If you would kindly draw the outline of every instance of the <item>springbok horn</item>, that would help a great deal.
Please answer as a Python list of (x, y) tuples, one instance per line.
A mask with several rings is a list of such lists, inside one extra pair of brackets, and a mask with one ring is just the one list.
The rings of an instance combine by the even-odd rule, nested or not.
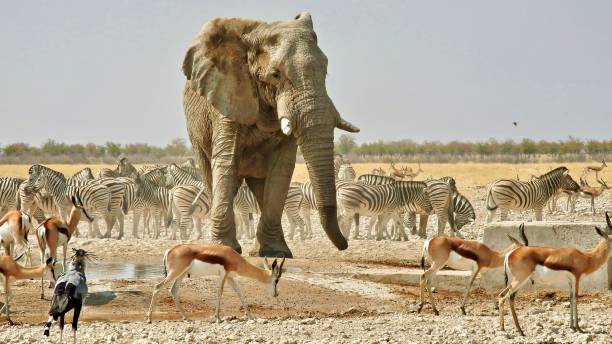
[(609, 216), (609, 212), (605, 211), (606, 221), (608, 225), (609, 230), (612, 230), (612, 221), (611, 221)]
[(289, 119), (285, 117), (284, 117), (280, 119), (281, 128), (282, 132), (287, 136), (290, 136), (292, 132), (292, 130), (291, 123)]

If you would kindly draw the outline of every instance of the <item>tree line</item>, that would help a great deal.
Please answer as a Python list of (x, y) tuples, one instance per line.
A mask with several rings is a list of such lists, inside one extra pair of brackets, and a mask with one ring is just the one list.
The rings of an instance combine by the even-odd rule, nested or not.
[[(565, 140), (553, 141), (524, 139), (520, 141), (507, 140), (501, 141), (493, 139), (483, 142), (464, 142), (458, 141), (442, 142), (432, 141), (418, 142), (408, 139), (396, 141), (380, 141), (358, 144), (351, 135), (340, 135), (335, 142), (336, 152), (348, 156), (354, 161), (369, 161), (398, 160), (420, 162), (453, 162), (457, 161), (510, 162), (543, 161), (580, 161), (605, 159), (612, 154), (612, 140), (582, 140), (571, 137)], [(101, 144), (90, 143), (84, 144), (70, 144), (49, 140), (39, 146), (22, 143), (7, 144), (0, 147), (0, 163), (111, 163), (121, 156), (126, 156), (136, 163), (144, 163), (177, 159), (192, 156), (191, 146), (182, 138), (176, 138), (163, 147), (142, 143), (123, 144), (112, 142)]]

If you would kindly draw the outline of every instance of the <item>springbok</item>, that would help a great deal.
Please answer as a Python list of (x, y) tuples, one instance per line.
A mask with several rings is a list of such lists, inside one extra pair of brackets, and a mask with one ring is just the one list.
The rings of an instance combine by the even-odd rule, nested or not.
[(178, 244), (164, 252), (164, 269), (166, 276), (163, 281), (155, 285), (153, 292), (149, 309), (144, 319), (150, 323), (155, 303), (156, 296), (165, 285), (172, 282), (172, 286), (170, 292), (176, 306), (180, 312), (184, 321), (188, 318), (179, 302), (178, 293), (182, 279), (186, 276), (195, 276), (218, 275), (220, 280), (217, 297), (215, 316), (217, 322), (221, 321), (219, 314), (223, 289), (227, 281), (238, 296), (248, 318), (253, 319), (240, 289), (234, 278), (237, 275), (253, 279), (266, 286), (271, 296), (278, 297), (277, 285), (281, 276), (285, 258), (278, 264), (276, 258), (270, 267), (266, 259), (264, 259), (265, 270), (248, 263), (239, 253), (227, 246), (210, 244)]
[[(51, 257), (47, 259), (45, 263), (34, 267), (27, 268), (20, 265), (10, 256), (0, 256), (0, 277), (3, 279), (3, 283), (5, 295), (5, 301), (4, 305), (0, 311), (5, 310), (5, 314), (9, 324), (14, 325), (10, 318), (9, 303), (12, 297), (10, 288), (12, 280), (24, 280), (47, 276), (51, 281), (55, 281), (55, 275), (53, 267), (53, 262)], [(41, 289), (41, 299), (44, 291)], [(22, 257), (20, 256), (17, 260), (18, 260)]]
[(374, 168), (371, 172), (371, 174), (384, 176), (385, 174), (386, 176), (386, 171), (380, 167), (376, 167), (378, 168)]
[(419, 162), (418, 166), (418, 170), (414, 172), (410, 169), (410, 171), (406, 171), (404, 174), (405, 177), (409, 180), (414, 180), (420, 173), (424, 172), (421, 167), (421, 165)]
[(591, 210), (594, 215), (596, 213), (595, 208), (595, 198), (601, 196), (604, 191), (610, 189), (606, 182), (598, 178), (597, 181), (600, 185), (600, 188), (589, 186), (585, 179), (581, 178), (581, 187), (577, 192), (570, 194), (571, 202), (571, 211), (574, 212), (575, 210), (575, 205), (578, 198), (590, 199), (591, 203)]
[(5, 214), (0, 220), (0, 243), (3, 247), (6, 255), (12, 256), (15, 243), (17, 243), (24, 248), (26, 255), (26, 265), (31, 265), (31, 258), (30, 249), (28, 241), (28, 234), (33, 227), (31, 221), (31, 217), (19, 210), (12, 210)]
[(511, 282), (499, 295), (499, 322), (501, 330), (504, 331), (504, 312), (503, 308), (505, 301), (509, 300), (510, 308), (515, 326), (521, 336), (525, 336), (519, 324), (515, 309), (515, 300), (516, 294), (530, 279), (537, 282), (569, 281), (570, 313), (570, 328), (575, 331), (583, 332), (579, 326), (577, 307), (577, 297), (579, 293), (580, 278), (594, 272), (607, 262), (612, 243), (612, 223), (606, 211), (607, 232), (595, 226), (597, 234), (603, 238), (592, 250), (583, 252), (573, 248), (525, 247), (517, 248), (506, 255), (504, 263), (506, 278), (511, 277)]
[(472, 274), (467, 286), (462, 303), (460, 307), (463, 315), (466, 315), (465, 306), (472, 286), (481, 269), (492, 269), (502, 267), (505, 255), (516, 248), (524, 245), (528, 245), (528, 241), (524, 229), (524, 224), (519, 225), (519, 231), (524, 243), (522, 243), (510, 235), (507, 235), (512, 244), (500, 252), (490, 248), (482, 243), (476, 241), (459, 239), (455, 237), (439, 236), (433, 238), (425, 241), (422, 252), (421, 261), (421, 266), (425, 271), (425, 260), (427, 259), (432, 262), (431, 267), (422, 274), (420, 280), (420, 304), (417, 312), (420, 313), (424, 303), (424, 291), (427, 290), (432, 307), (435, 315), (439, 315), (431, 292), (430, 283), (433, 276), (441, 269), (446, 266), (456, 270), (467, 271), (471, 270)]
[(589, 174), (587, 173), (595, 172), (596, 179), (599, 179), (598, 174), (600, 172), (606, 167), (607, 167), (607, 163), (606, 165), (605, 160), (602, 160), (602, 164), (598, 166), (596, 165), (594, 165), (586, 166), (583, 172), (584, 175)]
[[(48, 218), (40, 224), (36, 231), (36, 235), (41, 255), (41, 261), (45, 261), (45, 253), (48, 252), (54, 263), (56, 262), (58, 246), (62, 246), (63, 252), (63, 271), (66, 271), (67, 246), (72, 236), (75, 232), (81, 216), (81, 211), (90, 223), (94, 219), (86, 212), (78, 195), (71, 198), (73, 204), (68, 219), (67, 223), (56, 217), (52, 217)], [(44, 284), (44, 277), (40, 282)]]

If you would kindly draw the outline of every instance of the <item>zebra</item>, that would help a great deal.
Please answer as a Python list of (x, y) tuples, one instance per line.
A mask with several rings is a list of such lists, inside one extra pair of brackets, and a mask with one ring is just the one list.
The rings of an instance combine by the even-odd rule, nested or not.
[[(309, 181), (302, 184), (300, 183), (294, 184), (295, 186), (299, 186), (300, 188), (302, 200), (300, 204), (300, 216), (298, 217), (293, 216), (293, 220), (297, 223), (303, 220), (304, 224), (304, 237), (309, 239), (313, 237), (313, 234), (311, 222), (311, 210), (317, 209), (316, 196), (311, 182)], [(343, 185), (352, 183), (353, 182), (336, 180), (336, 190)]]
[(196, 166), (195, 161), (193, 158), (189, 158), (178, 166), (179, 167), (183, 170), (191, 175), (195, 180), (199, 180), (200, 181), (202, 180), (202, 176), (200, 172)]
[[(198, 180), (187, 170), (175, 164), (172, 164), (167, 167), (167, 185), (172, 188), (169, 195), (170, 199), (170, 205), (166, 222), (167, 228), (171, 225), (174, 215), (176, 218), (180, 232), (180, 236), (183, 240), (190, 236), (185, 233), (190, 224), (194, 227), (197, 233), (197, 239), (203, 238), (202, 227), (202, 222), (208, 215), (211, 205), (211, 196), (206, 192), (199, 194), (200, 190), (209, 190), (203, 182)], [(173, 229), (172, 239), (176, 238), (176, 230)], [(196, 203), (194, 208), (191, 207), (195, 199)]]
[(242, 238), (245, 234), (248, 239), (253, 239), (255, 236), (254, 220), (253, 215), (260, 213), (259, 205), (255, 196), (247, 185), (244, 181), (238, 189), (234, 198), (234, 202), (233, 206), (236, 223), (237, 233), (237, 238)]
[(347, 181), (354, 181), (356, 176), (355, 170), (354, 169), (350, 163), (344, 163), (342, 164), (341, 164), (338, 171), (337, 178), (338, 180)]
[[(63, 174), (45, 166), (36, 164), (31, 166), (28, 171), (29, 175), (27, 182), (26, 188), (40, 189), (43, 188), (50, 194), (62, 218), (66, 220), (68, 211), (71, 206), (70, 199), (74, 196), (78, 195), (82, 201), (84, 209), (102, 216), (105, 220), (107, 228), (112, 228), (112, 218), (110, 215), (110, 199), (111, 195), (109, 190), (106, 186), (94, 183), (88, 183), (78, 186), (69, 184)], [(91, 222), (90, 225), (89, 238), (93, 235)]]
[(106, 168), (101, 168), (98, 172), (97, 179), (107, 178), (126, 177), (134, 178), (138, 175), (138, 171), (136, 169), (127, 159), (128, 158), (122, 157), (118, 162), (117, 167), (113, 170)]
[(90, 180), (93, 180), (94, 178), (92, 171), (89, 167), (86, 167), (82, 169), (73, 174), (71, 177), (67, 178), (67, 182), (71, 184), (78, 182), (82, 182)]
[(542, 211), (551, 197), (561, 189), (572, 191), (577, 191), (580, 187), (572, 178), (569, 174), (569, 170), (565, 167), (561, 166), (550, 171), (537, 178), (527, 182), (523, 182), (511, 179), (502, 179), (494, 181), (488, 188), (487, 192), (486, 205), (488, 212), (487, 223), (492, 221), (498, 209), (500, 209), (500, 221), (506, 221), (509, 210), (534, 210), (536, 221), (542, 221)]
[[(151, 170), (137, 177), (135, 181), (137, 188), (136, 198), (139, 198), (143, 205), (143, 208), (148, 210), (154, 222), (153, 234), (152, 237), (158, 240), (160, 233), (162, 218), (167, 218), (167, 215), (169, 207), (169, 190), (163, 185), (166, 185), (166, 167), (162, 167)], [(147, 230), (150, 238), (152, 233), (149, 230), (148, 222), (145, 217), (145, 226)]]
[(420, 213), (419, 230), (419, 235), (422, 239), (426, 237), (426, 231), (428, 216), (435, 212), (438, 222), (438, 235), (443, 235), (444, 230), (448, 221), (451, 229), (451, 235), (455, 235), (457, 230), (454, 215), (454, 202), (453, 195), (456, 191), (455, 180), (451, 177), (442, 177), (444, 178), (426, 180), (425, 183), (427, 186), (427, 194), (432, 207), (432, 212), (427, 212), (423, 209), (410, 209), (407, 211), (408, 221), (408, 227), (412, 229), (414, 233), (416, 218), (416, 214)]
[[(466, 225), (473, 223), (476, 219), (476, 215), (473, 207), (470, 201), (463, 195), (457, 191), (453, 191), (453, 205), (455, 224), (457, 230), (459, 230)], [(416, 217), (413, 217), (411, 212), (406, 212), (404, 215), (404, 222), (405, 226), (411, 229), (411, 234), (415, 235), (417, 234), (416, 223)], [(420, 214), (419, 223), (427, 224), (428, 218), (430, 214)], [(419, 234), (424, 238), (424, 231)]]
[(32, 214), (38, 223), (42, 223), (47, 217), (56, 216), (60, 215), (59, 211), (55, 204), (51, 195), (47, 192), (40, 189), (43, 187), (36, 189), (29, 186), (30, 184), (28, 180), (24, 180), (19, 186), (17, 197), (17, 209), (23, 211), (28, 214)]
[(305, 231), (304, 233), (305, 225), (304, 221), (300, 215), (300, 212), (302, 200), (302, 183), (292, 183), (289, 188), (284, 207), (284, 211), (287, 217), (289, 224), (289, 228), (288, 239), (293, 240), (295, 232), (296, 227), (298, 228), (300, 235), (300, 240), (305, 240)]
[(9, 211), (17, 208), (17, 197), (20, 184), (25, 180), (11, 177), (0, 177), (0, 217)]
[[(392, 183), (377, 185), (371, 185), (360, 183), (346, 183), (337, 188), (337, 195), (338, 205), (344, 217), (342, 223), (341, 229), (345, 237), (348, 238), (350, 230), (350, 220), (357, 214), (368, 216), (382, 216), (376, 223), (377, 240), (382, 239), (382, 230), (389, 217), (393, 218), (399, 230), (403, 233), (403, 226), (400, 227), (399, 210), (412, 205), (416, 209), (423, 209), (427, 210), (431, 209), (431, 204), (427, 195), (427, 186), (424, 182), (406, 181), (396, 181)], [(402, 236), (406, 237), (405, 232)]]

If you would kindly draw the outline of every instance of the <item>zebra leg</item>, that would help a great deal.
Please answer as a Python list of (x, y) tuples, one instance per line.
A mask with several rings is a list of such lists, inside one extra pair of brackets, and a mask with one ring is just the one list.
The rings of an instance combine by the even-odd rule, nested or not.
[[(437, 217), (437, 223), (438, 227), (437, 228), (438, 232), (438, 236), (440, 236), (444, 235), (444, 230), (446, 226), (447, 220), (446, 216), (443, 214), (438, 214)], [(451, 236), (454, 236), (454, 233), (451, 229)]]
[(359, 239), (361, 238), (359, 234), (359, 223), (360, 215), (357, 213), (354, 214), (353, 219), (355, 226), (355, 231), (353, 237), (353, 239)]
[(506, 208), (502, 208), (501, 210), (500, 208), (500, 221), (507, 221), (508, 217), (508, 212), (510, 211)]
[(427, 227), (429, 215), (427, 214), (420, 214), (419, 219), (419, 237), (422, 238), (426, 238), (427, 236)]
[[(132, 237), (135, 239), (139, 239), (138, 232), (138, 226), (140, 219), (141, 213), (140, 209), (134, 209), (133, 212), (133, 224)], [(143, 238), (144, 236), (144, 230), (143, 232)]]
[(543, 209), (541, 208), (536, 208), (534, 210), (536, 221), (542, 221), (543, 215)]
[(301, 215), (304, 220), (305, 234), (306, 238), (311, 239), (313, 235), (312, 230), (310, 212), (310, 208), (305, 206), (302, 206), (300, 210)]
[(118, 210), (115, 215), (116, 221), (118, 222), (119, 228), (119, 235), (116, 239), (121, 240), (123, 238), (124, 234), (124, 216), (120, 209)]

